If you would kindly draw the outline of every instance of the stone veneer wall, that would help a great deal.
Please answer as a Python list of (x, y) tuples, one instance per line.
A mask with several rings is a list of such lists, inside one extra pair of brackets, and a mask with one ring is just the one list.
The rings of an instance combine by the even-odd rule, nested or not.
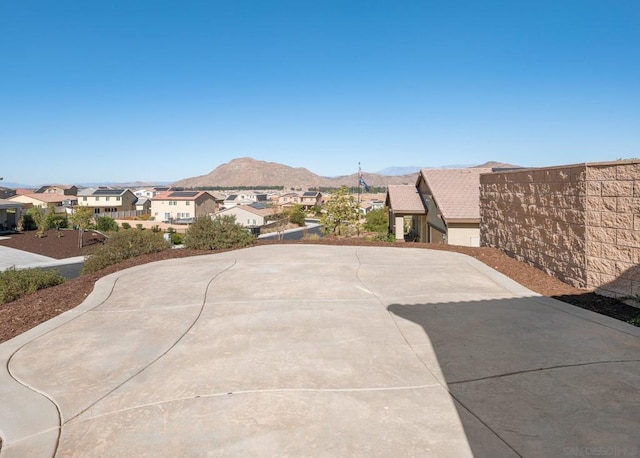
[(591, 163), (548, 168), (508, 171), (482, 175), (480, 179), (481, 245), (496, 247), (515, 258), (529, 263), (573, 286), (597, 290), (602, 294), (616, 296), (640, 296), (640, 171), (640, 160), (603, 163)]

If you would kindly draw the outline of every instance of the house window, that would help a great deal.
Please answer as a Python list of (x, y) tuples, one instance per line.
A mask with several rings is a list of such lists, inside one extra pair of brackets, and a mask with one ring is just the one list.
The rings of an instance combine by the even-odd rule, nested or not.
[(110, 200), (110, 197), (108, 196), (106, 196), (105, 200), (108, 201)]
[(120, 196), (116, 196), (116, 201), (120, 201), (121, 200)]
[(83, 196), (83, 201), (87, 201), (87, 196)]
[(97, 196), (96, 195), (95, 200), (96, 202), (100, 200), (101, 199)]
[(187, 206), (191, 205), (190, 204), (190, 201), (186, 201), (185, 204)]

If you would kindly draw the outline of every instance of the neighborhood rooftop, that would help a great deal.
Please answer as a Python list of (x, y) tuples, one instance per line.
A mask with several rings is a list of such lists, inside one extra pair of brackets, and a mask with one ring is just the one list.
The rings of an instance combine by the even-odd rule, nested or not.
[(425, 212), (425, 208), (422, 199), (418, 190), (414, 185), (390, 185), (388, 188), (388, 206), (394, 209), (395, 211), (410, 214), (422, 214)]
[(482, 173), (492, 173), (492, 168), (466, 168), (464, 169), (421, 169), (421, 174), (432, 193), (433, 198), (446, 221), (457, 220), (480, 220), (479, 198), (480, 194), (479, 178)]

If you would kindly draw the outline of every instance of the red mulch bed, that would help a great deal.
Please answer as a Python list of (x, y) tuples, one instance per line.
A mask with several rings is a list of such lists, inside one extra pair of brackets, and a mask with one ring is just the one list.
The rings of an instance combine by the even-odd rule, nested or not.
[[(587, 291), (572, 287), (527, 264), (514, 260), (496, 249), (487, 247), (475, 248), (444, 245), (435, 245), (416, 243), (396, 243), (376, 242), (359, 239), (340, 239), (324, 238), (317, 240), (268, 242), (260, 240), (259, 244), (290, 243), (296, 244), (303, 243), (342, 245), (392, 246), (398, 248), (417, 248), (434, 249), (458, 252), (472, 256), (530, 289), (545, 296), (554, 297), (563, 301), (625, 321), (635, 318), (640, 318), (640, 309), (629, 306), (614, 299), (602, 297)], [(85, 275), (68, 281), (61, 285), (40, 291), (10, 303), (0, 305), (0, 343), (7, 340), (55, 316), (80, 304), (91, 292), (96, 281), (101, 277), (119, 270), (150, 262), (212, 253), (185, 249), (177, 249), (138, 257), (108, 268), (98, 273)], [(44, 255), (58, 259), (87, 255), (93, 247), (102, 243), (102, 235), (89, 232), (85, 233), (85, 248), (79, 248), (78, 232), (74, 231), (62, 231), (62, 237), (55, 231), (48, 231), (43, 238), (37, 238), (33, 232), (12, 235), (9, 239), (0, 240), (0, 246), (7, 246)]]

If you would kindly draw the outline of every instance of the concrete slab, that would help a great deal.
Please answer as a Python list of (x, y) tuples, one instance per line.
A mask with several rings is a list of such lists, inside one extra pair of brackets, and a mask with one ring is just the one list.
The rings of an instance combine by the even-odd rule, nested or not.
[(12, 267), (21, 268), (25, 266), (35, 266), (42, 265), (56, 261), (54, 258), (44, 256), (4, 246), (0, 246), (0, 272)]
[(4, 441), (0, 456), (190, 456), (194, 455), (433, 456), (581, 456), (605, 446), (640, 454), (635, 431), (640, 430), (640, 329), (535, 294), (471, 258), (455, 253), (410, 249), (305, 245), (270, 245), (199, 257), (166, 261), (129, 269), (101, 279), (83, 305), (0, 346), (0, 435)]
[(46, 270), (55, 269), (66, 278), (75, 278), (80, 274), (84, 261), (84, 256), (73, 257), (64, 259), (57, 259), (4, 246), (0, 246), (0, 272), (13, 267), (17, 269), (38, 268)]

